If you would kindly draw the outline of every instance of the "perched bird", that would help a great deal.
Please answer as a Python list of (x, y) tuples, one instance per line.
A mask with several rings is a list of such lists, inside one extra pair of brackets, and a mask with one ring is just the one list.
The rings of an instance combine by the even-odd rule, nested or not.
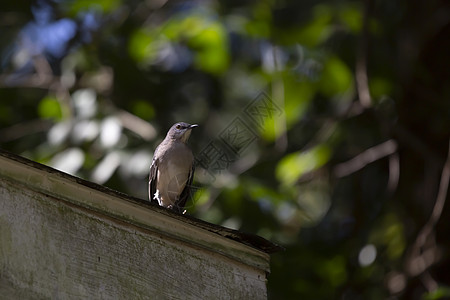
[(157, 203), (161, 206), (169, 208), (182, 214), (186, 202), (190, 194), (190, 187), (192, 182), (194, 171), (194, 157), (191, 150), (187, 144), (192, 129), (198, 126), (180, 122), (173, 125), (168, 132), (165, 138), (155, 150), (150, 170), (149, 181), (149, 201)]

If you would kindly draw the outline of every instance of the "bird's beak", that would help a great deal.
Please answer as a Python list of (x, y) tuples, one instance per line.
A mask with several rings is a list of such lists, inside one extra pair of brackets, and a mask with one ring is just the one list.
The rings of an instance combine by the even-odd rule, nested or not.
[(198, 127), (198, 125), (196, 124), (192, 124), (194, 125), (189, 125), (185, 131), (184, 132), (182, 136), (182, 139), (181, 139), (185, 144), (189, 138), (191, 134), (191, 130), (196, 127)]

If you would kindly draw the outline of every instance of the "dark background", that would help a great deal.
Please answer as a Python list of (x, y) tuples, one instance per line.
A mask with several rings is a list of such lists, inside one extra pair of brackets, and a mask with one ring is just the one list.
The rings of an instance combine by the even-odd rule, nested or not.
[(201, 125), (192, 132), (190, 142), (197, 160), (194, 197), (187, 207), (188, 213), (206, 221), (260, 235), (285, 247), (285, 251), (272, 255), (268, 290), (270, 299), (441, 299), (450, 297), (449, 222), (448, 200), (450, 115), (450, 10), (447, 1), (164, 1), (85, 0), (25, 1), (17, 0), (0, 2), (0, 148), (143, 199), (147, 199), (147, 176), (153, 151), (173, 123), (183, 121)]

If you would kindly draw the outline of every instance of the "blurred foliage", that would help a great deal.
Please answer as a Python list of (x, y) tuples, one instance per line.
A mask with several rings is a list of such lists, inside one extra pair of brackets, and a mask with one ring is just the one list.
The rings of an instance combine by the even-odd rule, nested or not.
[[(0, 7), (0, 146), (4, 149), (143, 199), (147, 199), (147, 177), (153, 151), (173, 122), (180, 121), (200, 124), (189, 140), (197, 160), (194, 197), (188, 205), (188, 213), (206, 221), (258, 234), (286, 247), (285, 252), (273, 254), (268, 289), (270, 299), (443, 299), (449, 297), (449, 208), (434, 203), (448, 199), (445, 183), (440, 183), (447, 155), (450, 132), (450, 91), (449, 86), (450, 10), (444, 1), (225, 1), (151, 1), (20, 0), (1, 2)], [(367, 91), (369, 103), (362, 98)]]

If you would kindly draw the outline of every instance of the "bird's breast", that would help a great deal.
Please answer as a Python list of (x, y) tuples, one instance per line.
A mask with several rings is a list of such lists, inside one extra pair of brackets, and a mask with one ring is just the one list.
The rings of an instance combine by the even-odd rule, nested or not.
[(161, 196), (162, 205), (165, 206), (173, 205), (178, 199), (186, 184), (194, 159), (192, 152), (184, 143), (180, 143), (180, 145), (173, 145), (167, 148), (159, 158), (159, 163), (157, 184), (157, 188)]

